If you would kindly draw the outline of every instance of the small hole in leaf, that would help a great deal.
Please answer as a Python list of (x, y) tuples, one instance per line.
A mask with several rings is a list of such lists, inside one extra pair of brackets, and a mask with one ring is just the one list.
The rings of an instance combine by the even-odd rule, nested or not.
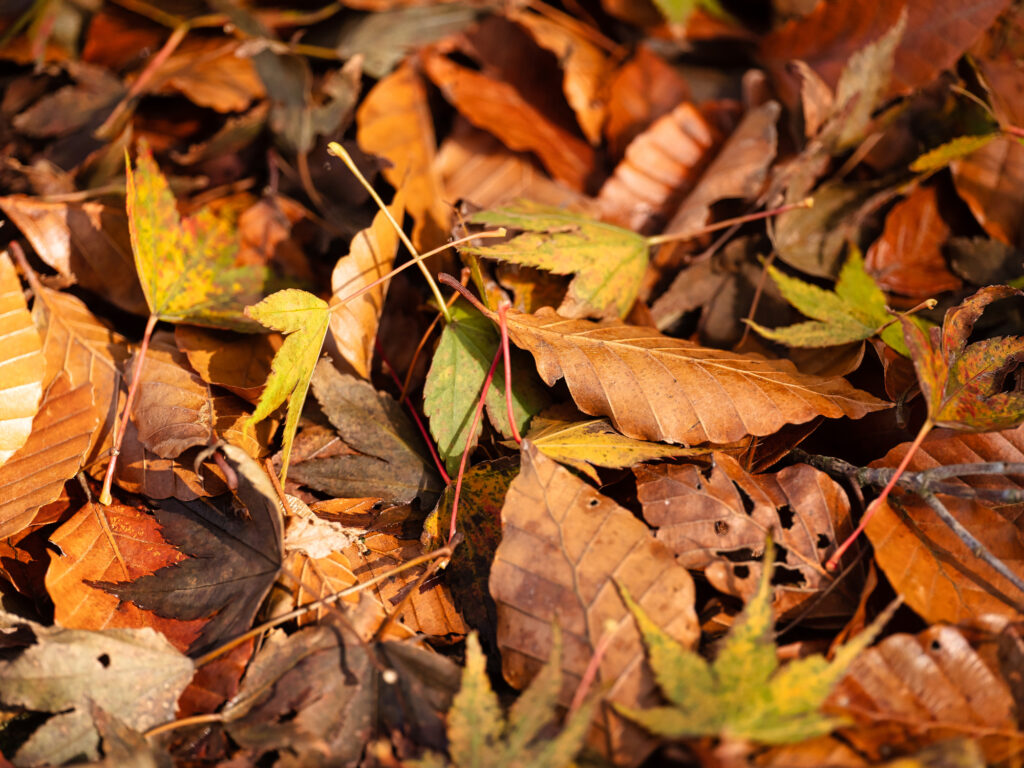
[(830, 537), (824, 534), (819, 533), (817, 537), (816, 545), (818, 549), (825, 549), (831, 545), (831, 541)]
[(748, 566), (744, 565), (736, 565), (733, 570), (735, 576), (740, 579), (747, 579), (750, 575), (750, 570)]
[(741, 486), (734, 484), (741, 498), (745, 513), (749, 516), (754, 511), (755, 505), (754, 501), (750, 495)]
[(110, 665), (110, 659), (109, 655), (104, 653), (99, 656), (97, 660), (104, 668), (108, 668)]
[(599, 500), (595, 498), (591, 498), (587, 505), (591, 508), (598, 506), (599, 502)]
[(781, 526), (785, 529), (792, 529), (794, 522), (795, 514), (789, 505), (783, 505), (778, 508), (777, 512)]
[(716, 534), (722, 536), (727, 535), (730, 529), (728, 524), (724, 521), (719, 520), (714, 522), (714, 529)]
[(805, 586), (806, 581), (803, 575), (800, 571), (777, 563), (773, 571), (771, 581), (772, 585), (793, 586)]
[(755, 559), (753, 550), (749, 548), (742, 548), (735, 550), (720, 550), (716, 552), (717, 556), (725, 559), (731, 562), (738, 563), (743, 563)]
[(941, 643), (937, 640), (932, 640), (930, 644), (930, 649), (933, 651), (937, 651), (941, 650)]

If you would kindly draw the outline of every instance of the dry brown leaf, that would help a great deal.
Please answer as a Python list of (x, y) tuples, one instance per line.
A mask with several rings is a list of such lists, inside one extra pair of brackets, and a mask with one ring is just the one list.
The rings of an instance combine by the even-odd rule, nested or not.
[(235, 264), (265, 266), (273, 263), (276, 271), (299, 280), (311, 281), (315, 278), (302, 244), (293, 233), (298, 224), (312, 217), (308, 210), (290, 198), (278, 194), (266, 196), (245, 209), (238, 217), (239, 249)]
[[(139, 439), (146, 448), (162, 458), (175, 458), (190, 447), (208, 444), (212, 436), (213, 410), (209, 386), (189, 367), (186, 355), (178, 350), (170, 333), (158, 332), (153, 335), (140, 376), (132, 418), (138, 430)], [(129, 360), (127, 377), (130, 383), (135, 370), (138, 353)]]
[(563, 89), (567, 101), (574, 111), (583, 134), (592, 145), (597, 146), (601, 141), (601, 134), (607, 111), (605, 96), (607, 79), (610, 73), (609, 61), (601, 49), (574, 27), (557, 23), (551, 19), (531, 12), (511, 13), (510, 18), (526, 28), (537, 44), (555, 54), (564, 70)]
[(1024, 146), (1015, 138), (1007, 136), (995, 139), (966, 157), (952, 163), (951, 168), (956, 189), (986, 232), (994, 238), (1017, 248), (1024, 246), (1024, 219), (1020, 214), (1024, 201)]
[(458, 111), (474, 125), (495, 135), (511, 150), (533, 152), (553, 176), (578, 191), (583, 191), (594, 164), (594, 152), (588, 144), (552, 121), (530, 103), (511, 85), (458, 65), (437, 51), (427, 51), (423, 59), (426, 73)]
[(30, 314), (18, 275), (8, 253), (0, 253), (0, 439), (0, 467), (9, 460), (28, 440), (43, 394), (43, 381), (46, 371), (46, 362), (42, 352), (42, 341)]
[(365, 97), (356, 113), (358, 144), (364, 151), (384, 157), (392, 164), (382, 172), (393, 187), (404, 190), (406, 207), (414, 221), (413, 240), (418, 249), (425, 251), (442, 244), (448, 238), (450, 212), (444, 198), (440, 176), (433, 163), (436, 148), (432, 118), (427, 99), (425, 83), (408, 59), (392, 73), (380, 81)]
[(826, 704), (827, 708), (853, 718), (859, 727), (843, 729), (842, 734), (856, 747), (865, 751), (874, 759), (885, 756), (894, 743), (908, 751), (958, 736), (978, 739), (989, 765), (1000, 763), (1019, 750), (1019, 738), (1013, 698), (1006, 683), (955, 627), (936, 625), (917, 635), (898, 634), (889, 637), (859, 655)]
[[(676, 563), (670, 551), (654, 539), (648, 528), (630, 513), (525, 442), (520, 473), (509, 488), (502, 511), (502, 538), (491, 569), (490, 590), (498, 606), (498, 638), (505, 678), (515, 687), (522, 689), (550, 656), (554, 621), (566, 635), (562, 661), (564, 677), (559, 703), (568, 705), (598, 643), (606, 631), (616, 633), (601, 662), (595, 684), (605, 690), (606, 701), (638, 709), (658, 700), (655, 683), (647, 665), (640, 636), (617, 590), (620, 584), (672, 637), (692, 649), (701, 635), (693, 607), (695, 596), (693, 580), (686, 569)], [(606, 704), (596, 721), (589, 741), (619, 765), (638, 765), (655, 745), (641, 729), (620, 717)]]
[[(1024, 603), (1021, 593), (974, 555), (919, 497), (904, 493), (895, 499), (905, 510), (906, 520), (890, 506), (882, 506), (867, 526), (867, 534), (874, 547), (876, 560), (894, 587), (925, 621), (984, 625), (988, 616), (1019, 618), (1019, 613), (1005, 601)], [(1024, 431), (1020, 428), (972, 435), (940, 429), (931, 433), (910, 461), (908, 472), (951, 464), (997, 461), (1024, 462)], [(949, 511), (1018, 576), (1024, 578), (1024, 539), (1021, 535), (1021, 505), (1000, 506), (976, 500), (939, 496)], [(968, 484), (979, 488), (1024, 488), (1007, 476), (988, 475), (967, 478)], [(896, 467), (909, 445), (903, 442), (873, 466)], [(994, 591), (1007, 597), (1002, 601)]]
[[(399, 247), (399, 237), (386, 214), (381, 211), (376, 214), (370, 227), (357, 233), (351, 242), (348, 254), (337, 260), (331, 276), (331, 309), (329, 323), (329, 331), (341, 355), (363, 379), (369, 379), (374, 347), (388, 287), (387, 280), (353, 300), (347, 298), (390, 272)], [(388, 208), (395, 221), (401, 221), (404, 215), (404, 196), (400, 191)], [(347, 299), (342, 307), (338, 305)]]
[(263, 459), (270, 451), (270, 443), (280, 421), (272, 418), (253, 426), (249, 422), (252, 411), (243, 400), (229, 394), (214, 394), (211, 400), (214, 413), (214, 431), (217, 436), (227, 442), (240, 448), (256, 460)]
[[(797, 611), (809, 600), (818, 600), (835, 579), (823, 566), (829, 556), (852, 531), (849, 502), (841, 487), (825, 474), (807, 465), (794, 465), (772, 474), (749, 475), (732, 456), (715, 452), (713, 466), (705, 472), (693, 465), (643, 465), (635, 469), (638, 497), (643, 506), (644, 517), (657, 531), (657, 536), (675, 555), (681, 566), (702, 571), (714, 588), (747, 601), (755, 594), (762, 572), (760, 560), (768, 535), (785, 550), (776, 565), (776, 575), (786, 575), (775, 584), (773, 610), (777, 616)], [(816, 606), (812, 616), (819, 618), (849, 617), (857, 598), (841, 585)]]
[(52, 383), (32, 424), (32, 432), (25, 444), (0, 469), (0, 538), (11, 536), (28, 527), (33, 521), (39, 508), (57, 499), (65, 483), (79, 471), (88, 452), (98, 419), (94, 405), (92, 388), (87, 382), (72, 389), (67, 377), (61, 376)]
[(202, 38), (191, 36), (153, 73), (151, 81), (146, 90), (152, 93), (181, 93), (198, 106), (207, 107), (221, 113), (242, 112), (254, 101), (265, 97), (266, 91), (250, 56), (240, 55), (240, 43), (233, 41), (225, 42), (223, 38)]
[(704, 348), (687, 341), (665, 336), (655, 330), (614, 321), (593, 322), (566, 319), (545, 308), (530, 316), (512, 310), (507, 314), (510, 338), (516, 345), (533, 353), (541, 377), (550, 387), (563, 377), (578, 408), (589, 415), (608, 416), (617, 430), (632, 438), (686, 444), (735, 442), (748, 435), (770, 435), (786, 424), (806, 422), (818, 416), (859, 418), (872, 411), (887, 408), (888, 404), (850, 386), (844, 379), (802, 375), (791, 362)]
[(95, 503), (87, 503), (49, 537), (60, 553), (51, 551), (45, 584), (54, 605), (54, 620), (63, 627), (79, 629), (133, 628), (150, 627), (162, 633), (183, 653), (196, 639), (207, 619), (185, 621), (160, 617), (110, 593), (89, 585), (89, 581), (129, 582), (186, 559), (185, 555), (164, 541), (158, 524), (152, 515), (137, 508), (116, 504), (105, 506)]
[(249, 334), (241, 335), (226, 331), (178, 324), (174, 331), (174, 340), (178, 349), (187, 355), (189, 365), (205, 382), (223, 387), (255, 405), (258, 400), (270, 372), (272, 358), (284, 339), (281, 334)]
[(866, 269), (882, 289), (915, 298), (929, 298), (942, 292), (959, 288), (962, 282), (947, 268), (941, 249), (951, 234), (950, 224), (940, 210), (936, 186), (919, 186), (894, 207), (887, 216), (884, 231), (868, 250), (865, 262)]
[(482, 209), (494, 208), (517, 199), (525, 198), (544, 204), (568, 207), (578, 210), (585, 209), (589, 204), (588, 198), (549, 177), (528, 154), (512, 152), (491, 135), (474, 127), (463, 118), (457, 117), (452, 131), (442, 144), (435, 162), (444, 182), (446, 200), (465, 200)]
[(0, 198), (0, 208), (26, 237), (39, 257), (62, 276), (75, 280), (80, 285), (129, 312), (144, 315), (149, 313), (135, 270), (125, 211), (93, 202), (47, 202), (21, 194)]
[(691, 103), (684, 102), (634, 138), (626, 149), (624, 158), (596, 196), (603, 219), (644, 234), (663, 222), (663, 217), (689, 192), (712, 157), (719, 140), (717, 132)]
[(621, 158), (629, 142), (656, 120), (690, 97), (690, 90), (684, 78), (647, 45), (640, 45), (633, 57), (620, 68), (609, 82), (608, 119), (604, 129), (612, 158)]
[(205, 466), (201, 476), (193, 470), (194, 456), (200, 449), (196, 448), (187, 451), (175, 459), (162, 458), (148, 451), (138, 439), (138, 434), (134, 421), (128, 420), (115, 479), (116, 484), (128, 492), (147, 496), (153, 499), (175, 498), (181, 501), (191, 501), (203, 496), (215, 495), (227, 490), (222, 479), (207, 472)]

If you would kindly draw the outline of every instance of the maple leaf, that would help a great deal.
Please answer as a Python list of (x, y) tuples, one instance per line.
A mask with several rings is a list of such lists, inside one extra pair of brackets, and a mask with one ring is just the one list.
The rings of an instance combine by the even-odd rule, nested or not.
[(479, 256), (543, 269), (556, 274), (576, 274), (559, 309), (561, 314), (573, 317), (624, 317), (633, 305), (648, 263), (648, 246), (646, 238), (631, 231), (556, 207), (525, 200), (521, 200), (497, 209), (479, 212), (470, 217), (471, 222), (520, 230), (522, 233), (504, 242), (486, 246), (463, 246), (462, 250)]
[(126, 155), (127, 208), (131, 242), (140, 283), (151, 314), (170, 322), (182, 322), (247, 331), (258, 330), (258, 326), (243, 315), (243, 306), (259, 298), (265, 275), (262, 270), (233, 266), (239, 243), (235, 229), (229, 221), (206, 208), (195, 216), (182, 219), (178, 213), (175, 198), (144, 140), (140, 144), (134, 172)]
[(901, 318), (906, 342), (914, 362), (922, 392), (928, 405), (928, 421), (933, 426), (947, 427), (968, 432), (982, 432), (1011, 428), (1024, 421), (1024, 401), (1020, 365), (1024, 360), (1024, 336), (1002, 336), (968, 343), (975, 324), (989, 304), (997, 300), (1024, 296), (1024, 292), (1008, 286), (989, 286), (981, 289), (958, 306), (947, 311), (941, 329), (933, 328), (926, 332), (905, 318)]
[(330, 313), (328, 304), (312, 294), (296, 289), (288, 289), (274, 293), (256, 304), (245, 308), (246, 315), (271, 329), (287, 334), (283, 343), (274, 356), (269, 377), (248, 425), (254, 426), (266, 418), (287, 401), (287, 412), (283, 436), (281, 479), (282, 484), (286, 478), (294, 438), (313, 372), (317, 362), (329, 324)]
[(442, 768), (448, 765), (458, 768), (485, 768), (498, 765), (513, 768), (553, 768), (572, 765), (574, 757), (581, 747), (598, 700), (594, 697), (570, 715), (558, 735), (550, 740), (539, 738), (541, 731), (555, 719), (555, 705), (562, 685), (561, 656), (561, 633), (555, 624), (551, 658), (511, 708), (507, 722), (502, 714), (498, 699), (491, 686), (486, 673), (486, 660), (475, 632), (467, 637), (466, 660), (461, 687), (448, 714), (449, 763), (434, 752), (409, 763), (416, 768)]
[(772, 640), (771, 579), (775, 547), (768, 539), (760, 587), (730, 631), (715, 661), (710, 663), (666, 634), (630, 596), (626, 589), (619, 589), (643, 636), (651, 669), (670, 705), (642, 710), (615, 705), (618, 711), (658, 736), (673, 738), (713, 735), (772, 744), (796, 742), (825, 735), (843, 722), (820, 712), (821, 705), (860, 651), (869, 645), (899, 605), (893, 603), (864, 631), (837, 649), (831, 663), (818, 653), (778, 668), (777, 650)]
[(844, 344), (866, 339), (877, 334), (889, 346), (904, 356), (910, 356), (900, 328), (895, 322), (898, 316), (887, 308), (885, 296), (865, 270), (863, 257), (858, 249), (852, 248), (841, 270), (833, 292), (788, 275), (772, 265), (767, 266), (767, 271), (786, 300), (797, 309), (815, 320), (781, 328), (770, 329), (748, 319), (747, 323), (762, 336), (792, 347), (822, 347)]

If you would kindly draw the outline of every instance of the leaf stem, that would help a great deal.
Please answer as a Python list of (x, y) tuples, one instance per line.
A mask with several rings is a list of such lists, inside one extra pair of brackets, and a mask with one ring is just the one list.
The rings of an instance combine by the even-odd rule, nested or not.
[(921, 302), (910, 309), (903, 312), (893, 313), (897, 315), (876, 329), (871, 336), (879, 335), (890, 326), (899, 321), (900, 317), (909, 317), (921, 311), (933, 309), (937, 304), (937, 300), (932, 297)]
[(118, 458), (132, 408), (139, 386), (146, 355), (152, 334), (159, 319), (156, 315), (150, 315), (145, 329), (140, 347), (138, 351), (132, 380), (129, 388), (121, 420), (111, 448), (111, 458), (107, 470), (99, 499), (100, 504), (107, 506), (112, 503), (111, 488)]
[(773, 209), (721, 221), (693, 232), (669, 233), (647, 237), (646, 244), (650, 247), (681, 240), (688, 240), (698, 236), (735, 226), (767, 218), (797, 209), (813, 207), (813, 197), (808, 197), (798, 202), (789, 204)]
[(440, 292), (440, 288), (430, 272), (422, 262), (422, 257), (377, 193), (369, 183), (355, 164), (349, 153), (338, 142), (330, 142), (328, 146), (328, 152), (342, 160), (348, 168), (356, 177), (391, 223), (397, 234), (414, 258), (429, 286), (447, 323), (451, 321), (450, 312)]
[(505, 301), (500, 301), (498, 308), (499, 326), (501, 338), (500, 349), (503, 356), (507, 413), (512, 436), (517, 444), (521, 444), (522, 440), (515, 421), (512, 394), (512, 383), (509, 342), (507, 319), (506, 315), (510, 305)]
[(452, 276), (446, 273), (439, 273), (438, 277), (438, 281), (456, 290), (479, 311), (486, 316), (490, 315), (491, 311), (464, 286)]
[(832, 555), (826, 563), (826, 568), (831, 571), (836, 570), (841, 557), (863, 531), (868, 523), (885, 501), (914, 456), (926, 437), (934, 426), (934, 422), (929, 418), (924, 423), (892, 476), (878, 497), (869, 504), (857, 528), (840, 546)]

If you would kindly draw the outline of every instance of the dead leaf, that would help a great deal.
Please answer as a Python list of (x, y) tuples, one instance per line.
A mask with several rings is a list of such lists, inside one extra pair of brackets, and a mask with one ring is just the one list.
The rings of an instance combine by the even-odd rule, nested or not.
[(228, 332), (185, 325), (176, 325), (174, 331), (174, 340), (177, 348), (187, 355), (189, 365), (205, 382), (223, 387), (252, 403), (257, 402), (271, 370), (271, 362), (283, 339), (280, 334), (249, 334), (242, 336)]
[[(502, 512), (502, 539), (492, 566), (489, 588), (498, 606), (498, 639), (505, 678), (516, 688), (523, 688), (551, 654), (551, 623), (556, 620), (568, 639), (562, 663), (566, 679), (559, 701), (566, 706), (598, 642), (607, 631), (616, 633), (598, 671), (596, 685), (608, 685), (606, 701), (637, 708), (657, 701), (654, 681), (643, 659), (643, 648), (638, 632), (618, 594), (616, 584), (626, 587), (647, 612), (662, 622), (664, 630), (688, 648), (694, 648), (700, 633), (693, 608), (694, 586), (688, 571), (674, 563), (670, 552), (653, 538), (648, 529), (628, 512), (546, 457), (528, 442), (523, 445), (521, 472), (509, 489)], [(648, 737), (605, 705), (599, 714), (590, 741), (620, 765), (638, 765), (654, 746)]]
[(129, 420), (119, 458), (119, 470), (115, 482), (123, 490), (156, 499), (174, 498), (180, 501), (187, 502), (225, 491), (226, 487), (220, 479), (207, 474), (205, 470), (201, 473), (194, 472), (193, 464), (199, 449), (193, 448), (174, 459), (161, 458), (146, 449), (138, 438), (138, 434), (134, 421)]
[(406, 208), (414, 221), (413, 242), (422, 252), (444, 243), (449, 230), (450, 213), (443, 194), (440, 176), (433, 163), (436, 147), (431, 115), (427, 102), (426, 87), (411, 61), (407, 61), (380, 82), (366, 95), (356, 114), (358, 144), (364, 151), (381, 156), (390, 162), (391, 166), (382, 172), (394, 189), (403, 189)]
[(1024, 226), (1019, 215), (1024, 185), (1024, 146), (1017, 139), (1010, 137), (1000, 137), (989, 142), (963, 159), (955, 160), (951, 165), (954, 183), (958, 194), (962, 197), (980, 224), (991, 237), (1015, 247), (1024, 247)]
[(181, 93), (194, 103), (222, 113), (241, 112), (247, 109), (253, 101), (265, 98), (266, 91), (252, 63), (252, 59), (241, 54), (239, 43), (216, 38), (201, 38), (191, 35), (178, 48), (153, 74), (147, 90), (154, 93)]
[(533, 354), (541, 377), (550, 386), (563, 377), (578, 408), (593, 416), (608, 416), (617, 430), (637, 439), (694, 444), (702, 442), (729, 443), (748, 435), (768, 435), (789, 423), (802, 423), (817, 416), (858, 418), (888, 405), (856, 389), (840, 378), (821, 378), (800, 374), (792, 363), (700, 347), (690, 342), (661, 335), (654, 330), (611, 321), (594, 322), (564, 319), (548, 309), (531, 315), (510, 311), (507, 316), (511, 341)]
[[(817, 601), (812, 617), (834, 621), (849, 615), (856, 601), (849, 588), (832, 589), (835, 578), (823, 566), (831, 553), (853, 532), (849, 503), (843, 489), (825, 474), (807, 465), (793, 465), (777, 473), (749, 475), (733, 457), (715, 452), (711, 468), (703, 471), (695, 465), (655, 464), (636, 468), (637, 490), (645, 520), (657, 530), (656, 537), (674, 553), (679, 564), (691, 570), (702, 570), (713, 587), (749, 602), (756, 591), (762, 570), (761, 556), (768, 535), (784, 549), (776, 565), (773, 610), (779, 616), (797, 614), (809, 600)], [(831, 592), (826, 600), (820, 599), (825, 589)]]

